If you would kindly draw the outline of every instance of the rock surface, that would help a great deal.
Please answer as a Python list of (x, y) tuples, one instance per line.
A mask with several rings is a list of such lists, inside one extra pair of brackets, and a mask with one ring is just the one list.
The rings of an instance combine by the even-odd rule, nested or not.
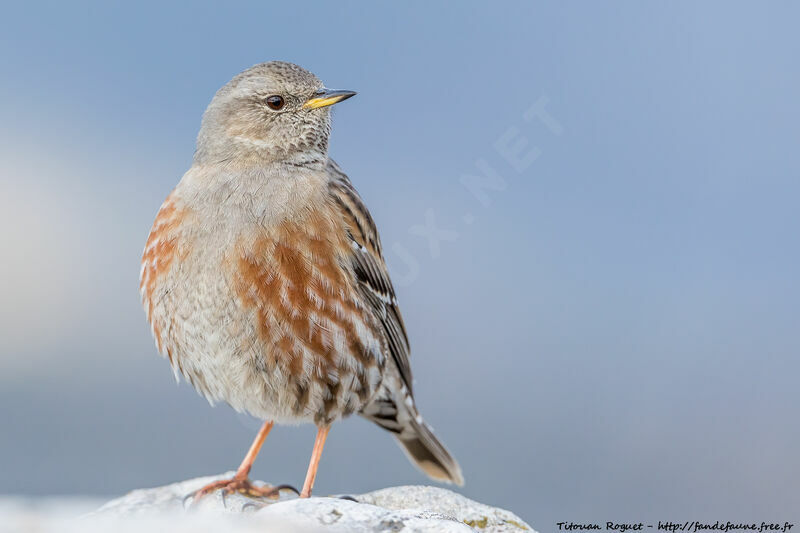
[(481, 504), (446, 489), (422, 486), (395, 487), (359, 495), (343, 497), (315, 497), (304, 500), (296, 498), (293, 493), (283, 493), (277, 501), (253, 499), (237, 494), (224, 497), (218, 492), (196, 502), (186, 496), (209, 482), (233, 475), (228, 473), (220, 476), (193, 479), (157, 488), (137, 490), (107, 503), (80, 521), (87, 531), (91, 522), (125, 532), (167, 528), (171, 531), (233, 531), (284, 532), (288, 531), (311, 532), (463, 532), (478, 531), (490, 533), (533, 531), (524, 521), (511, 512)]

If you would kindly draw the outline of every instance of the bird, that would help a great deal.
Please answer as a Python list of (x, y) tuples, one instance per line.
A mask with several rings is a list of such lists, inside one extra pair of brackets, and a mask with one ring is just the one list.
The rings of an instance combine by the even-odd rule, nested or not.
[(356, 413), (392, 433), (413, 464), (434, 480), (464, 485), (460, 466), (422, 418), (414, 400), (409, 341), (374, 220), (349, 178), (328, 154), (332, 106), (357, 94), (352, 91), (327, 89), (316, 75), (293, 63), (270, 60), (242, 71), (216, 92), (203, 115), (191, 166), (161, 205), (148, 236), (141, 261), (140, 296), (159, 353), (168, 359), (177, 380), (182, 376), (213, 405), (221, 401), (264, 422), (235, 476), (208, 484), (197, 492), (197, 498), (218, 490), (272, 498), (281, 487), (256, 486), (249, 480), (250, 469), (273, 425), (314, 423), (317, 431), (300, 497), (310, 497), (324, 446), (332, 423)]

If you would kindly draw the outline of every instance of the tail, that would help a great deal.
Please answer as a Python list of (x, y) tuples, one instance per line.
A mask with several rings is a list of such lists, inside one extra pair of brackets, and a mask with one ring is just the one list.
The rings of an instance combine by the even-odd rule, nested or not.
[(462, 486), (465, 482), (457, 462), (433, 433), (431, 428), (425, 423), (417, 410), (412, 397), (403, 387), (403, 400), (399, 402), (395, 399), (397, 395), (384, 395), (389, 397), (378, 397), (362, 410), (361, 415), (393, 433), (411, 462), (432, 479)]

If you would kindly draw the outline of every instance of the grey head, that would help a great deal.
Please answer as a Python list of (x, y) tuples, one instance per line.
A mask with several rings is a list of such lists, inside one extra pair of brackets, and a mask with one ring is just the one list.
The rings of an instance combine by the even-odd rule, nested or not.
[(274, 61), (256, 65), (239, 74), (217, 92), (205, 112), (197, 141), (197, 148), (194, 159), (195, 164), (223, 163), (258, 164), (284, 162), (300, 165), (323, 163), (327, 160), (328, 142), (330, 131), (330, 106), (357, 93), (350, 91), (337, 91), (326, 89), (319, 78), (310, 72), (292, 63)]

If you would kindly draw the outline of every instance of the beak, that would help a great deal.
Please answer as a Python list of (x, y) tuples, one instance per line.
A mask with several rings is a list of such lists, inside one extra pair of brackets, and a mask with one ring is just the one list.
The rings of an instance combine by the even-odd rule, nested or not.
[(304, 103), (303, 108), (314, 109), (332, 105), (356, 95), (357, 93), (353, 91), (339, 90), (332, 90), (324, 88), (319, 90), (308, 100)]

